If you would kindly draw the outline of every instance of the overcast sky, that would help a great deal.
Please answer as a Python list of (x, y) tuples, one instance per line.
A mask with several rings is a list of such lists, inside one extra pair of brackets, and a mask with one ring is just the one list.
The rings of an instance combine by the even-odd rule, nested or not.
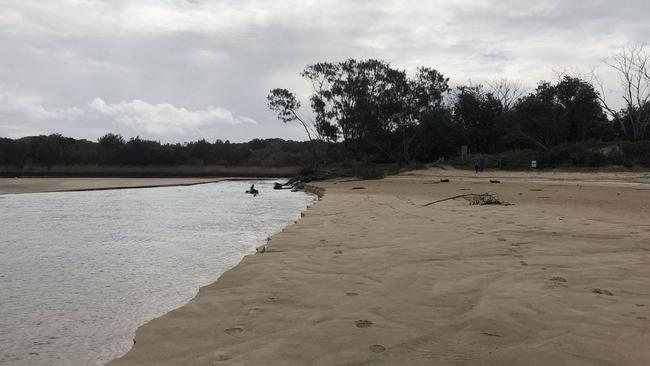
[(435, 67), (452, 79), (452, 83), (480, 82), (497, 77), (517, 78), (532, 88), (540, 79), (554, 80), (557, 69), (586, 72), (597, 66), (614, 98), (616, 83), (601, 62), (623, 46), (650, 41), (650, 0), (540, 0), (536, 1), (420, 0), (320, 0), (137, 0), (0, 0), (0, 136), (9, 137), (55, 133), (94, 140), (108, 132), (172, 142), (200, 139), (242, 141), (258, 137), (305, 138), (299, 127), (283, 125), (267, 110), (265, 96), (272, 87), (287, 87), (306, 100), (310, 88), (298, 75), (306, 64), (321, 61), (339, 61), (348, 58), (380, 58), (412, 73), (419, 65)]

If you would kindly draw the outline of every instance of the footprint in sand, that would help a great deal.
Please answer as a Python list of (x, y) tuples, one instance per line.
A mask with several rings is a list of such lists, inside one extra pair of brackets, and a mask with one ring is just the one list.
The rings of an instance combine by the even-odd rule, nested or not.
[(340, 254), (344, 253), (340, 250), (338, 250), (333, 253), (335, 254)]
[(376, 344), (369, 347), (369, 350), (374, 353), (381, 353), (385, 351), (386, 349), (386, 347), (382, 345)]
[(522, 261), (519, 263), (523, 266), (527, 266), (530, 264), (526, 263), (528, 262)]
[(214, 361), (212, 364), (212, 365), (216, 365), (219, 363), (227, 361), (231, 359), (230, 356), (224, 354), (220, 354), (216, 356)]
[(552, 278), (548, 280), (551, 281), (551, 287), (556, 287), (554, 288), (561, 287), (568, 287), (567, 284), (568, 281), (565, 278), (557, 276)]
[(235, 336), (242, 333), (244, 330), (243, 328), (239, 327), (232, 327), (234, 328), (229, 328), (224, 330), (225, 333), (232, 336)]
[(615, 295), (611, 292), (607, 290), (603, 289), (596, 288), (592, 290), (592, 293), (604, 295), (609, 296), (613, 296)]
[(264, 310), (258, 307), (254, 307), (249, 309), (249, 313), (263, 313), (264, 311)]
[(372, 326), (374, 324), (369, 320), (356, 320), (355, 323), (356, 327), (361, 328), (368, 328)]
[(348, 292), (347, 291), (346, 296), (353, 297), (359, 296), (359, 294), (355, 292)]
[(268, 296), (265, 301), (268, 302), (272, 302), (270, 303), (278, 301), (278, 297), (274, 296)]

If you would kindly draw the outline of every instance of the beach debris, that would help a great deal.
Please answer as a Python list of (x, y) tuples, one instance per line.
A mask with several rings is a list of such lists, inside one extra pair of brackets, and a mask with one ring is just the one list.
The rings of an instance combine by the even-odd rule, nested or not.
[(604, 295), (609, 296), (613, 296), (615, 295), (611, 292), (607, 290), (598, 288), (596, 288), (592, 290), (592, 293)]
[(355, 325), (359, 328), (368, 328), (372, 326), (374, 324), (369, 320), (357, 320), (356, 322), (355, 320)]
[(490, 180), (490, 183), (494, 184), (498, 184), (502, 182), (498, 180)]
[(449, 183), (450, 181), (450, 179), (440, 179), (440, 183)]
[(353, 187), (352, 190), (364, 190), (367, 188), (365, 187)]
[(501, 199), (497, 194), (489, 193), (485, 193), (479, 194), (469, 193), (446, 198), (425, 204), (423, 207), (427, 207), (435, 204), (447, 201), (461, 198), (465, 199), (472, 205), (502, 205), (509, 206), (513, 204), (507, 202)]
[(376, 344), (369, 347), (369, 350), (374, 353), (381, 353), (385, 351), (386, 349), (386, 347), (382, 345)]
[(469, 197), (465, 197), (470, 203), (470, 205), (512, 205), (506, 202), (501, 199), (498, 195), (489, 193), (485, 193), (483, 194), (476, 194)]
[(254, 188), (254, 184), (253, 183), (249, 189), (250, 190), (245, 191), (245, 193), (253, 195), (255, 197), (259, 194), (259, 190), (258, 190)]

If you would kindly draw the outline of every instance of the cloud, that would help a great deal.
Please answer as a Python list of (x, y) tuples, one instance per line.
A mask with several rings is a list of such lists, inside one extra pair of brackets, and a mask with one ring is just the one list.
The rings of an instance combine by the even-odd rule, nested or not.
[(116, 104), (108, 104), (100, 98), (96, 98), (87, 105), (93, 109), (114, 119), (116, 123), (129, 127), (136, 131), (141, 131), (156, 134), (163, 134), (171, 132), (178, 134), (191, 134), (200, 129), (217, 125), (229, 124), (256, 123), (256, 121), (248, 117), (235, 116), (228, 110), (222, 107), (209, 106), (205, 109), (191, 110), (181, 107), (177, 107), (170, 103), (152, 104), (136, 99), (129, 102), (123, 101)]
[[(307, 105), (311, 86), (299, 76), (304, 65), (320, 61), (337, 61), (349, 58), (380, 58), (412, 73), (419, 66), (436, 67), (456, 84), (502, 77), (519, 80), (532, 87), (540, 80), (553, 80), (557, 69), (590, 71), (619, 48), (633, 42), (650, 42), (650, 3), (646, 0), (540, 0), (534, 3), (526, 0), (386, 0), (364, 1), (336, 0), (208, 0), (64, 0), (52, 1), (26, 0), (0, 0), (0, 81), (6, 90), (25, 91), (41, 96), (35, 99), (14, 96), (12, 103), (4, 101), (4, 116), (9, 108), (26, 132), (33, 129), (97, 138), (101, 132), (119, 132), (128, 137), (138, 133), (168, 141), (206, 136), (237, 141), (260, 137), (306, 138), (300, 129), (268, 118), (265, 94), (274, 87), (291, 88)], [(103, 98), (80, 119), (58, 106), (86, 106), (93, 95)], [(617, 88), (617, 79), (602, 66), (606, 87)], [(245, 121), (249, 118), (260, 122), (252, 129)], [(143, 101), (165, 101), (169, 104), (152, 104)], [(1, 119), (0, 136), (6, 129)], [(612, 91), (611, 100), (619, 99)], [(126, 101), (113, 104), (103, 101)], [(226, 107), (204, 107), (217, 104)]]
[(38, 98), (12, 95), (5, 92), (0, 92), (0, 116), (7, 118), (29, 120), (37, 120), (41, 121), (52, 120), (60, 120), (72, 117), (76, 117), (85, 113), (82, 109), (75, 107), (51, 108), (47, 108), (42, 105)]

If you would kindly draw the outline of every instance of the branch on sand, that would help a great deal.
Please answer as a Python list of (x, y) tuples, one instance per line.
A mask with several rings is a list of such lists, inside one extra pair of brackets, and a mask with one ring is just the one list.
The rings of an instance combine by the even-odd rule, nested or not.
[(456, 199), (463, 198), (469, 201), (470, 205), (502, 205), (509, 206), (513, 204), (506, 202), (501, 199), (498, 195), (490, 193), (486, 193), (478, 194), (471, 193), (469, 194), (464, 194), (446, 198), (439, 200), (423, 205), (423, 207), (427, 207), (435, 204)]

